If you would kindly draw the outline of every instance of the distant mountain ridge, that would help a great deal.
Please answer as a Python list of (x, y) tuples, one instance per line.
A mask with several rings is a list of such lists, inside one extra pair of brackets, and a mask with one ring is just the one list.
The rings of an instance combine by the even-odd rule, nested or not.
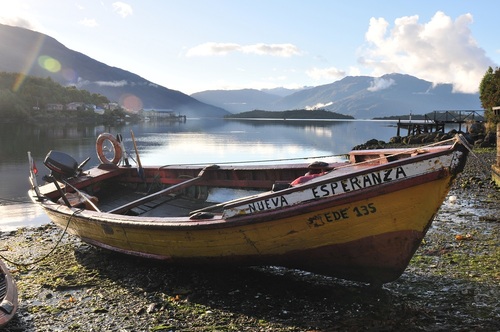
[(350, 76), (329, 84), (294, 90), (281, 88), (261, 90), (250, 89), (236, 90), (215, 90), (198, 92), (189, 96), (181, 92), (160, 86), (126, 70), (106, 65), (81, 53), (70, 50), (53, 38), (30, 30), (0, 24), (0, 71), (17, 72), (40, 77), (50, 77), (55, 81), (65, 86), (74, 85), (79, 88), (104, 95), (113, 101), (132, 109), (169, 109), (190, 117), (223, 117), (229, 114), (255, 110), (280, 111), (318, 108), (363, 119), (408, 114), (423, 114), (438, 110), (482, 110), (478, 94), (453, 93), (451, 84), (435, 84), (412, 76), (399, 74), (390, 74), (379, 77), (359, 76)]
[(199, 100), (212, 105), (216, 105), (229, 111), (232, 113), (237, 113), (259, 109), (262, 110), (269, 110), (269, 106), (279, 102), (283, 97), (254, 89), (242, 89), (240, 90), (209, 90), (191, 94), (192, 97)]
[(330, 84), (300, 90), (284, 96), (272, 95), (268, 91), (250, 90), (220, 90), (200, 92), (190, 95), (199, 100), (217, 106), (222, 107), (233, 113), (237, 113), (256, 109), (277, 111), (299, 109), (309, 109), (320, 108), (337, 113), (354, 116), (356, 118), (370, 119), (376, 117), (390, 116), (408, 114), (424, 114), (437, 110), (482, 110), (478, 94), (452, 93), (452, 84), (435, 84), (409, 75), (397, 74), (389, 74), (380, 77), (360, 76), (349, 76)]
[(221, 117), (229, 113), (224, 109), (203, 103), (181, 92), (160, 86), (128, 71), (106, 65), (83, 54), (69, 49), (53, 38), (27, 29), (0, 24), (0, 71), (23, 73), (27, 75), (42, 77), (50, 77), (55, 81), (65, 86), (74, 85), (79, 88), (104, 95), (110, 100), (131, 109), (151, 108), (158, 109), (169, 109), (190, 117)]

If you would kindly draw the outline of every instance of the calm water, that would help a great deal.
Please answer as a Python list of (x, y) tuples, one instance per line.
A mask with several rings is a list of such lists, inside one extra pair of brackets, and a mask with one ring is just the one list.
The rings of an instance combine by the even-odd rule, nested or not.
[(130, 130), (134, 132), (142, 164), (147, 165), (186, 164), (192, 163), (207, 164), (236, 161), (273, 160), (343, 154), (349, 152), (352, 147), (373, 138), (387, 141), (396, 134), (395, 122), (379, 121), (234, 121), (207, 119), (188, 119), (186, 123), (177, 123), (173, 124), (152, 122), (114, 127), (79, 125), (66, 125), (0, 124), (0, 224), (0, 231), (5, 231), (24, 226), (34, 226), (48, 223), (49, 219), (34, 204), (30, 204), (27, 192), (29, 188), (27, 151), (31, 151), (42, 177), (47, 172), (42, 160), (50, 150), (64, 151), (72, 156), (79, 162), (91, 157), (85, 168), (97, 165), (98, 161), (95, 149), (95, 140), (100, 133), (107, 132), (114, 134), (121, 133), (124, 137), (126, 149), (133, 152)]

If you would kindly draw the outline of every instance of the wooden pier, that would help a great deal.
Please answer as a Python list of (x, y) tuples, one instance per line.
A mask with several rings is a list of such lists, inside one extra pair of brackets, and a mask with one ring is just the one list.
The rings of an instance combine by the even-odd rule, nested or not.
[(397, 136), (401, 136), (401, 129), (407, 129), (407, 136), (415, 135), (423, 133), (441, 132), (445, 134), (445, 128), (447, 124), (459, 124), (459, 131), (462, 131), (462, 125), (466, 125), (477, 122), (484, 122), (485, 120), (484, 116), (478, 113), (482, 111), (467, 110), (463, 111), (434, 111), (433, 115), (426, 114), (423, 120), (411, 120), (411, 114), (409, 120), (398, 120), (397, 129)]

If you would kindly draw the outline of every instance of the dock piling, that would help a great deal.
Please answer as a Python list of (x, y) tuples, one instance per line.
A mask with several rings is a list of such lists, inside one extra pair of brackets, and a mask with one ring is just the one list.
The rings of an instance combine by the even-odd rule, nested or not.
[(408, 130), (407, 136), (415, 135), (423, 133), (427, 133), (438, 132), (445, 133), (445, 128), (446, 124), (459, 124), (459, 131), (462, 131), (462, 125), (471, 122), (483, 122), (485, 117), (477, 113), (479, 111), (434, 111), (433, 116), (429, 116), (426, 114), (423, 121), (416, 121), (411, 119), (411, 113), (408, 121), (398, 119), (397, 128), (397, 136), (401, 136), (401, 128)]

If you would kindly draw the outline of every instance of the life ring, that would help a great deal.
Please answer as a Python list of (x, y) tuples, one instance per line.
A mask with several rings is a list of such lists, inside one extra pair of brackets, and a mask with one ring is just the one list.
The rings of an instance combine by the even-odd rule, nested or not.
[[(107, 133), (103, 133), (98, 136), (96, 143), (96, 150), (99, 160), (104, 164), (112, 164), (117, 165), (122, 158), (122, 152), (123, 154), (122, 148), (120, 142), (111, 134)], [(114, 158), (111, 160), (107, 158), (103, 150), (104, 144), (107, 141), (111, 142), (114, 152)]]

